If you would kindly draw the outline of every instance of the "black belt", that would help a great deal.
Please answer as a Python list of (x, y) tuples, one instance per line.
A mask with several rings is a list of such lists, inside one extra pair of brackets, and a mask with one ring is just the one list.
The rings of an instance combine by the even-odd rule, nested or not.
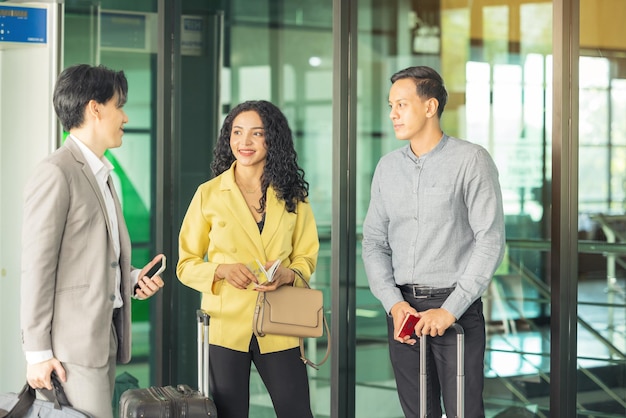
[(397, 287), (403, 292), (410, 295), (416, 298), (424, 298), (429, 296), (442, 295), (448, 295), (454, 291), (455, 287), (439, 288), (430, 287), (426, 287), (422, 285), (401, 285)]

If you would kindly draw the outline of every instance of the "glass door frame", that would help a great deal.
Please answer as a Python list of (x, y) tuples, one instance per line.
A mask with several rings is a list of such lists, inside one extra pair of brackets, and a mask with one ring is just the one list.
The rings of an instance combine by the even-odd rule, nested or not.
[(552, 263), (551, 292), (550, 415), (556, 417), (565, 417), (576, 416), (577, 384), (577, 350), (578, 248), (578, 113), (579, 106), (578, 99), (579, 80), (578, 75), (580, 24), (579, 20), (580, 0), (554, 0), (553, 5), (553, 117), (552, 228), (551, 259)]

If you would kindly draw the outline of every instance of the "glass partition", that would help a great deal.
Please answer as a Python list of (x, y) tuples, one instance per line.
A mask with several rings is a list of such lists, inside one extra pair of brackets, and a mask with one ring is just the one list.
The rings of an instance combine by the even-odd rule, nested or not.
[[(64, 48), (63, 68), (79, 63), (101, 64), (113, 69), (124, 71), (129, 83), (128, 100), (124, 108), (130, 120), (126, 126), (122, 147), (110, 150), (105, 154), (115, 168), (112, 175), (122, 205), (132, 244), (132, 264), (140, 268), (156, 254), (153, 221), (156, 206), (154, 185), (155, 155), (155, 75), (153, 63), (156, 56), (156, 1), (144, 1), (131, 4), (120, 1), (104, 1), (72, 0), (65, 3)], [(133, 334), (132, 357), (131, 364), (118, 366), (118, 374), (127, 371), (139, 380), (140, 386), (145, 387), (151, 383), (148, 361), (152, 353), (149, 337), (151, 330), (150, 311), (151, 301), (136, 301), (132, 303)], [(164, 275), (167, 282), (173, 277), (171, 263)]]
[[(299, 163), (305, 172), (305, 179), (310, 183), (310, 200), (317, 223), (320, 240), (320, 251), (317, 269), (311, 280), (312, 286), (325, 292), (326, 306), (330, 306), (330, 254), (332, 131), (332, 0), (318, 2), (284, 1), (233, 0), (226, 2), (189, 1), (182, 1), (182, 15), (189, 17), (203, 17), (206, 25), (200, 38), (203, 43), (195, 55), (181, 51), (182, 87), (180, 91), (181, 116), (180, 159), (180, 197), (178, 202), (180, 221), (197, 186), (211, 178), (210, 165), (213, 147), (223, 119), (231, 108), (246, 100), (267, 100), (277, 105), (286, 115), (293, 133)], [(308, 367), (313, 411), (316, 416), (330, 416), (330, 366), (325, 365), (318, 371)], [(250, 417), (274, 417), (271, 400), (260, 378), (253, 368), (251, 386)], [(320, 361), (326, 350), (326, 337), (306, 341), (307, 354), (312, 361)], [(192, 295), (181, 296), (181, 309), (193, 309), (188, 306), (196, 302)], [(180, 359), (182, 367), (193, 368), (193, 361)], [(221, 25), (220, 32), (215, 32), (214, 25)], [(217, 48), (222, 48), (219, 54), (212, 52)], [(220, 102), (214, 103), (211, 98), (218, 98)], [(215, 36), (221, 37), (217, 44)], [(193, 373), (180, 374), (187, 377)]]
[(603, 416), (617, 417), (626, 415), (626, 286), (626, 217), (625, 213), (626, 169), (626, 128), (623, 115), (626, 108), (626, 70), (624, 29), (615, 23), (615, 16), (623, 16), (626, 11), (625, 4), (602, 0), (596, 2), (580, 1), (579, 113), (578, 129), (579, 141), (578, 231), (579, 247), (577, 378), (577, 409), (580, 417)]
[[(549, 258), (551, 149), (552, 5), (548, 2), (541, 3), (435, 0), (431, 1), (359, 2), (359, 36), (358, 179), (357, 218), (360, 226), (368, 205), (370, 180), (376, 163), (381, 156), (406, 143), (396, 140), (388, 115), (387, 98), (392, 73), (412, 65), (430, 65), (442, 74), (450, 96), (442, 118), (442, 127), (447, 134), (480, 144), (490, 152), (498, 167), (504, 202), (507, 237), (507, 254), (483, 300), (487, 324), (486, 385), (484, 394), (488, 416), (508, 413), (521, 407), (541, 416), (549, 416), (550, 298)], [(357, 417), (376, 410), (373, 416), (402, 417), (387, 350), (385, 312), (369, 291), (365, 275), (359, 265), (357, 281)], [(377, 411), (374, 399), (385, 405)]]

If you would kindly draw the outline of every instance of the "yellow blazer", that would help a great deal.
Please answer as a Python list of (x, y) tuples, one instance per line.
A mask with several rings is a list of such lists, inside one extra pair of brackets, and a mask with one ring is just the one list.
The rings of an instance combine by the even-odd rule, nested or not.
[[(219, 264), (241, 263), (245, 264), (254, 263), (256, 259), (264, 263), (278, 259), (282, 260), (283, 266), (300, 270), (307, 281), (315, 269), (319, 250), (319, 244), (316, 223), (309, 203), (298, 203), (296, 213), (288, 213), (282, 200), (278, 200), (275, 190), (270, 187), (267, 191), (265, 224), (261, 234), (235, 181), (234, 174), (235, 162), (231, 168), (215, 178), (199, 186), (189, 206), (181, 227), (179, 238), (179, 260), (177, 266), (177, 276), (182, 283), (202, 293), (201, 307), (211, 316), (209, 337), (210, 343), (246, 353), (253, 333), (252, 324), (257, 295), (252, 283), (246, 290), (237, 289), (224, 280), (214, 282), (215, 270)], [(261, 353), (280, 351), (298, 346), (299, 342), (295, 337), (269, 335), (257, 339)]]

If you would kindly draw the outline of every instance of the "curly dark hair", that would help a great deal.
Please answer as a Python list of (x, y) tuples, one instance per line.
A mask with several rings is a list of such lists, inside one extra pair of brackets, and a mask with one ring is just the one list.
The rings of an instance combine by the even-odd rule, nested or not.
[(278, 107), (267, 101), (259, 100), (240, 103), (229, 112), (224, 121), (214, 151), (214, 158), (211, 164), (211, 169), (215, 177), (219, 175), (230, 168), (235, 159), (230, 146), (230, 139), (233, 121), (240, 113), (248, 111), (255, 111), (261, 119), (265, 133), (265, 143), (267, 154), (263, 174), (261, 178), (262, 196), (259, 202), (260, 206), (259, 213), (264, 212), (266, 204), (266, 191), (270, 185), (276, 190), (278, 198), (284, 201), (288, 212), (295, 213), (298, 202), (304, 202), (308, 196), (309, 183), (304, 180), (304, 170), (297, 164), (297, 154), (294, 147), (292, 133), (287, 120), (285, 116)]

